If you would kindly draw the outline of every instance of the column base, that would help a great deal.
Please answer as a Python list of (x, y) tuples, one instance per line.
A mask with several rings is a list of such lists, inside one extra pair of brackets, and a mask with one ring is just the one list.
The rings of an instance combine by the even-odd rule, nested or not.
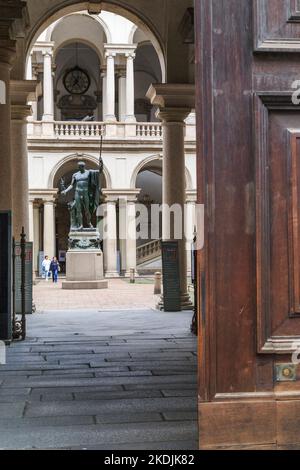
[(119, 278), (120, 276), (119, 272), (115, 271), (106, 271), (105, 274), (105, 278)]
[(42, 117), (42, 121), (45, 122), (50, 122), (54, 121), (54, 115), (50, 114), (44, 114)]
[[(184, 311), (188, 311), (193, 310), (193, 304), (188, 293), (185, 293), (181, 295), (181, 310)], [(155, 307), (159, 310), (164, 310), (164, 301), (163, 294), (162, 294), (158, 303)]]
[(136, 123), (137, 121), (135, 116), (133, 115), (127, 115), (125, 118), (125, 122), (128, 123)]
[[(126, 270), (124, 273), (124, 277), (129, 278), (130, 278), (130, 270)], [(139, 276), (139, 274), (137, 270), (135, 270), (135, 277), (138, 278)]]
[(114, 115), (106, 115), (105, 117), (105, 121), (108, 122), (117, 122), (116, 116)]

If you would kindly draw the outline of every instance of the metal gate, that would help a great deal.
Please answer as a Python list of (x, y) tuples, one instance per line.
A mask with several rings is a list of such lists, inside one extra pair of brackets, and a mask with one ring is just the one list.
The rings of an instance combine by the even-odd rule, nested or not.
[(14, 340), (24, 340), (26, 337), (26, 314), (32, 314), (32, 287), (33, 283), (32, 274), (32, 262), (33, 258), (32, 254), (33, 248), (32, 243), (26, 241), (26, 236), (23, 228), (20, 241), (13, 240), (13, 319), (13, 328), (12, 335)]

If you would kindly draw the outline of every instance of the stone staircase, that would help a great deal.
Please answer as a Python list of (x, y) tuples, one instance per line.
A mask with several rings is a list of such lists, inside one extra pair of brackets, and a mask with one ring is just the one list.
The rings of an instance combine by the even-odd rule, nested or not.
[(137, 247), (137, 264), (138, 270), (140, 274), (153, 274), (157, 271), (162, 269), (161, 262), (161, 240), (153, 240)]

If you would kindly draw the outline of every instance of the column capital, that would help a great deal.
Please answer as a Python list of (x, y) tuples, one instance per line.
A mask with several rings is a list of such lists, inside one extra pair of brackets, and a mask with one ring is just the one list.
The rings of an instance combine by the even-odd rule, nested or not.
[(197, 201), (197, 190), (187, 190), (186, 193), (186, 202), (189, 203), (196, 203)]
[(137, 44), (127, 45), (129, 44), (109, 44), (108, 43), (104, 44), (105, 53), (111, 53), (117, 55), (121, 55), (134, 54), (137, 48)]
[(11, 98), (11, 114), (12, 120), (17, 121), (17, 120), (24, 121), (32, 114), (32, 106), (27, 104), (30, 100), (32, 102), (37, 100), (39, 82), (35, 80), (10, 80)]
[(11, 68), (15, 59), (16, 55), (16, 41), (10, 40), (4, 40), (0, 39), (0, 63), (1, 65), (5, 65), (10, 68)]
[(191, 109), (187, 108), (176, 108), (171, 107), (169, 108), (159, 108), (156, 113), (156, 117), (163, 121), (165, 123), (173, 123), (185, 125), (185, 120), (189, 114)]
[(184, 109), (189, 110), (188, 115), (195, 106), (195, 86), (191, 84), (170, 84), (152, 84), (149, 89), (146, 95), (150, 101), (152, 105), (156, 105), (160, 108), (171, 108)]
[(55, 44), (54, 42), (50, 41), (49, 42), (37, 41), (33, 47), (32, 52), (33, 53), (40, 53), (43, 55), (53, 55)]
[(115, 58), (117, 54), (116, 53), (116, 52), (111, 51), (107, 51), (105, 52), (105, 56), (108, 60), (108, 58)]
[(137, 190), (132, 190), (127, 192), (123, 192), (123, 193), (119, 198), (124, 200), (128, 204), (136, 204), (138, 201), (138, 199), (137, 199), (141, 191), (141, 189), (135, 189)]
[(103, 195), (107, 198), (105, 202), (112, 202), (120, 200), (120, 199), (125, 200), (128, 202), (136, 202), (137, 198), (141, 191), (141, 189), (119, 189), (121, 190), (113, 189), (104, 189), (103, 191)]
[(0, 0), (0, 8), (1, 28), (0, 37), (7, 38), (11, 37), (15, 38), (16, 36), (21, 34), (24, 35), (24, 32), (29, 22), (29, 17), (27, 8), (26, 1), (20, 0)]
[(126, 58), (132, 60), (130, 59), (134, 60), (136, 56), (135, 52), (131, 51), (132, 52), (126, 52), (125, 55)]
[(53, 51), (47, 50), (46, 50), (42, 52), (43, 57), (50, 57), (52, 60), (53, 55)]
[(47, 202), (55, 202), (58, 193), (58, 189), (34, 189), (29, 191), (29, 197), (34, 198), (32, 199), (38, 200), (44, 203)]
[(100, 70), (100, 74), (103, 79), (104, 75), (105, 77), (107, 73), (107, 66), (105, 65), (101, 65)]
[(23, 121), (25, 122), (28, 117), (32, 115), (32, 107), (29, 105), (11, 105), (11, 117), (12, 121)]
[(11, 100), (11, 105), (26, 105), (30, 101), (37, 101), (37, 96), (40, 91), (40, 82), (36, 80), (10, 80)]
[(43, 204), (45, 205), (54, 206), (56, 202), (54, 198), (53, 199), (47, 198), (48, 199), (43, 199)]

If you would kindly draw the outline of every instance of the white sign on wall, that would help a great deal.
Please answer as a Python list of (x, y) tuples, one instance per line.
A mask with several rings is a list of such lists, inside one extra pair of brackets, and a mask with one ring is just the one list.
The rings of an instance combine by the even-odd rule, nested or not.
[(6, 86), (5, 81), (4, 83), (1, 79), (0, 82), (0, 104), (6, 104)]
[(4, 342), (2, 341), (0, 341), (0, 365), (5, 365), (6, 363), (6, 346)]

